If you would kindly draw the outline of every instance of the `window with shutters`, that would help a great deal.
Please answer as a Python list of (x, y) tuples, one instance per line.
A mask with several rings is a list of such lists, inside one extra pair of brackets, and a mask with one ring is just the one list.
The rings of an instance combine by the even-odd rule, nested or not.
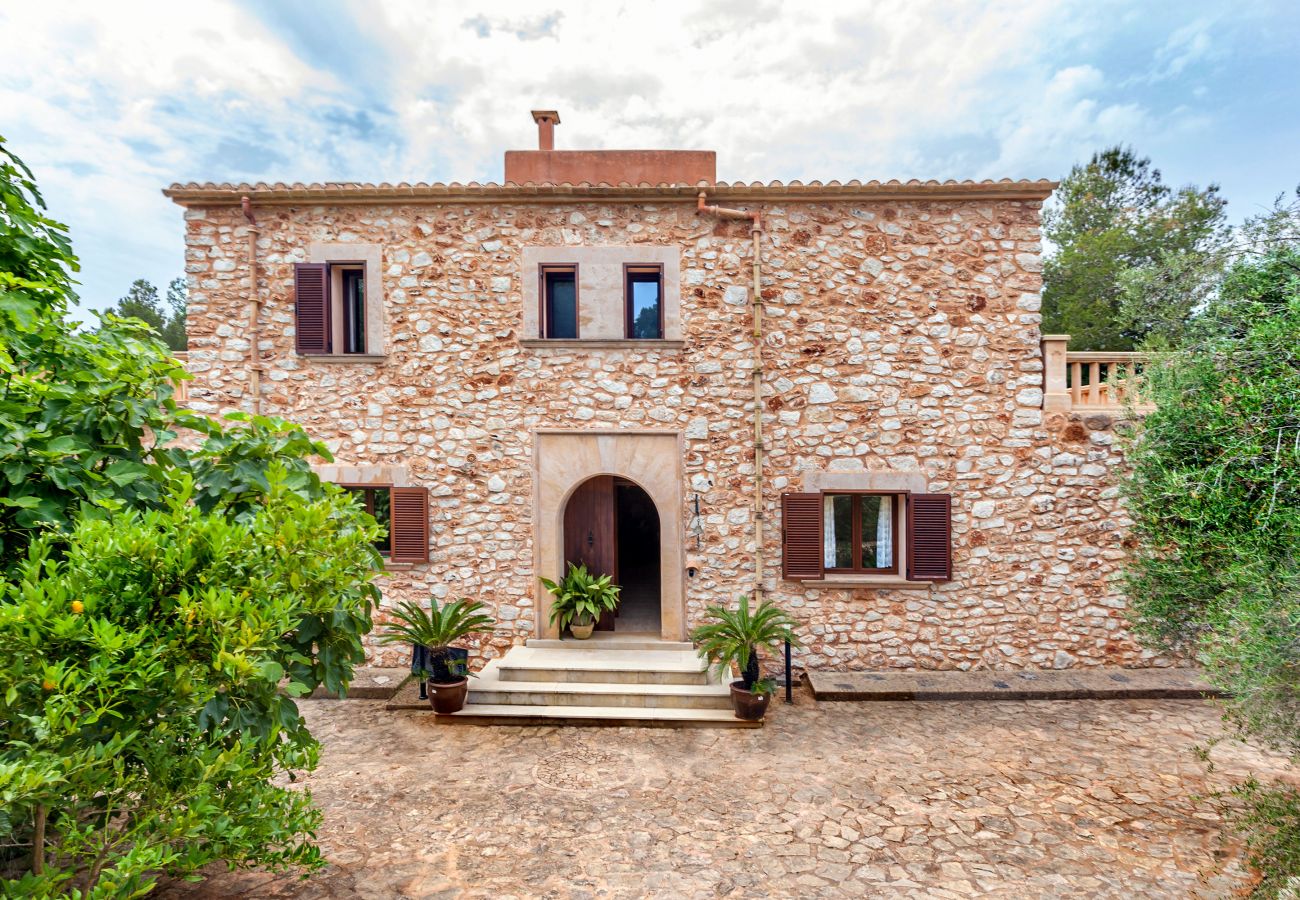
[(351, 492), (384, 530), (384, 534), (376, 542), (375, 547), (385, 558), (394, 563), (420, 563), (429, 561), (429, 514), (428, 491), (423, 487), (402, 487), (387, 485), (361, 485), (345, 484), (340, 486)]
[(944, 581), (951, 579), (951, 503), (949, 495), (868, 491), (827, 491), (823, 492), (784, 494), (782, 500), (783, 576), (789, 580), (812, 581), (826, 580), (840, 584), (860, 584), (869, 588), (873, 580), (898, 582), (898, 575), (911, 582)]
[(371, 307), (375, 293), (367, 283), (369, 267), (365, 261), (335, 260), (327, 262), (295, 264), (294, 302), (296, 349), (299, 354), (343, 359), (381, 355), (382, 351), (376, 313)]

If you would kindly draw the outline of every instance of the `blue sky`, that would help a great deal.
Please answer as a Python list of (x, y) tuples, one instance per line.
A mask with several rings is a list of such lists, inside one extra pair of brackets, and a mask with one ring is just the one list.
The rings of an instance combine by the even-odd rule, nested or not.
[(500, 181), (502, 150), (536, 146), (530, 108), (560, 109), (559, 148), (670, 147), (716, 149), (721, 180), (1059, 177), (1100, 147), (1123, 142), (1150, 156), (1172, 184), (1219, 182), (1234, 220), (1256, 213), (1300, 182), (1300, 17), (1293, 0), (1227, 3), (1034, 0), (991, 2), (714, 0), (710, 2), (427, 2), (420, 0), (139, 3), (11, 3), (1, 7), (0, 132), (35, 171), (54, 215), (69, 223), (82, 261), (82, 305), (99, 309), (118, 298), (138, 276), (162, 285), (183, 271), (182, 212), (158, 193), (172, 181)]

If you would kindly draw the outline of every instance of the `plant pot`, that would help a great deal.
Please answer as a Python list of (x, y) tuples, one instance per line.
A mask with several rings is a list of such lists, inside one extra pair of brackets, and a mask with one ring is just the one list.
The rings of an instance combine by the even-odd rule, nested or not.
[(429, 702), (436, 714), (452, 714), (458, 712), (464, 708), (466, 701), (468, 689), (468, 677), (449, 683), (436, 683), (431, 680), (427, 683), (429, 694)]
[(575, 620), (570, 623), (570, 630), (574, 638), (580, 640), (586, 640), (590, 638), (596, 624), (594, 620), (588, 620), (584, 625)]
[(730, 691), (734, 713), (737, 718), (746, 721), (758, 721), (763, 719), (771, 699), (770, 694), (752, 692), (744, 689), (742, 680), (731, 682)]

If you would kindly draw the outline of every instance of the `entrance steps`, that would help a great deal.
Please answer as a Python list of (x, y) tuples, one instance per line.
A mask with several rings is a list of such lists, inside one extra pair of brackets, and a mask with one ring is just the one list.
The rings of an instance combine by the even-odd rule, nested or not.
[(510, 649), (502, 658), (491, 660), (470, 682), (466, 707), (457, 714), (436, 717), (442, 723), (614, 725), (688, 727), (755, 727), (761, 724), (736, 719), (732, 710), (729, 684), (720, 680), (690, 643), (622, 635), (585, 641), (534, 639)]

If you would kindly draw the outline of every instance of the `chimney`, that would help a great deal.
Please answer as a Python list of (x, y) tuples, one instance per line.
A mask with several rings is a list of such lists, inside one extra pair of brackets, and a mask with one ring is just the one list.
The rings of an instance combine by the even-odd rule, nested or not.
[(716, 154), (712, 151), (672, 150), (554, 150), (554, 130), (561, 120), (556, 110), (533, 110), (531, 114), (538, 127), (539, 144), (537, 150), (506, 150), (504, 156), (504, 181), (508, 184), (524, 185), (528, 184), (657, 185), (661, 184), (697, 186), (702, 182), (710, 185), (716, 183)]
[(538, 125), (539, 151), (550, 151), (554, 149), (554, 127), (560, 123), (558, 112), (553, 110), (533, 110), (531, 114)]

